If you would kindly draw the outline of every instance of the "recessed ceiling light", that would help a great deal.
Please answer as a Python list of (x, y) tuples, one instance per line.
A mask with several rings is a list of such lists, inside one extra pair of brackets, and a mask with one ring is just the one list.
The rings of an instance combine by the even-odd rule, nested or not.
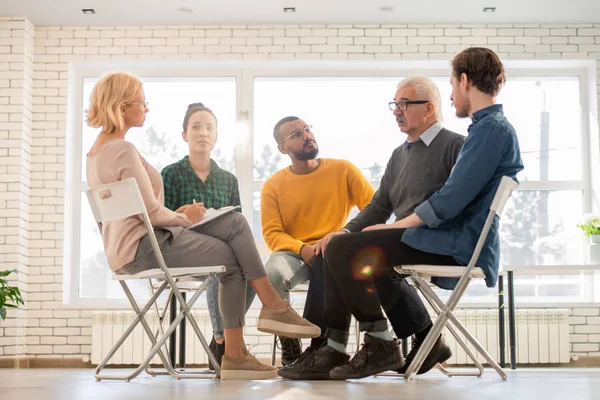
[(385, 12), (390, 12), (394, 11), (394, 7), (392, 6), (380, 6), (379, 9), (380, 11)]
[(484, 7), (483, 10), (483, 12), (490, 13), (492, 13), (496, 11), (496, 7)]
[(182, 7), (178, 8), (178, 11), (186, 13), (193, 13), (194, 11), (194, 9), (189, 7)]
[(82, 12), (87, 15), (95, 14), (95, 10), (93, 9), (82, 9)]
[(283, 10), (283, 12), (288, 13), (292, 13), (296, 12), (296, 8), (294, 7), (284, 7)]

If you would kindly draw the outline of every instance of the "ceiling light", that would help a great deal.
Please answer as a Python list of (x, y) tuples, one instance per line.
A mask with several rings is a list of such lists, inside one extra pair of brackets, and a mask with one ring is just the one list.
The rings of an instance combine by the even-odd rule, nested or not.
[(484, 7), (483, 10), (483, 12), (488, 13), (492, 13), (496, 11), (496, 7)]
[(390, 12), (394, 11), (394, 7), (392, 6), (380, 6), (379, 9), (380, 11), (385, 12)]
[(194, 11), (194, 9), (189, 7), (182, 7), (178, 8), (178, 11), (186, 13), (193, 13)]
[(95, 14), (95, 10), (93, 9), (82, 9), (82, 12), (87, 15)]
[(294, 7), (284, 7), (283, 10), (283, 12), (288, 13), (292, 13), (296, 12), (296, 8)]

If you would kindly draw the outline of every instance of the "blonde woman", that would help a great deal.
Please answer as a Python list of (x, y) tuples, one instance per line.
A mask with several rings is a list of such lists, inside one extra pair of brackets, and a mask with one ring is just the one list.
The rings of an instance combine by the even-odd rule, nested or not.
[[(233, 212), (190, 230), (184, 229), (203, 218), (206, 211), (202, 203), (187, 205), (173, 212), (164, 206), (163, 184), (160, 173), (149, 165), (133, 144), (124, 140), (130, 128), (143, 126), (148, 110), (142, 84), (136, 77), (124, 73), (115, 73), (103, 77), (95, 86), (92, 92), (87, 120), (89, 126), (103, 128), (87, 155), (87, 180), (90, 188), (134, 177), (138, 185), (166, 263), (170, 268), (209, 265), (225, 265), (226, 271), (220, 277), (220, 303), (226, 346), (222, 362), (221, 379), (268, 379), (277, 376), (277, 370), (256, 360), (247, 350), (243, 339), (246, 281), (250, 282), (263, 305), (258, 322), (258, 330), (293, 337), (314, 337), (320, 335), (320, 329), (299, 316), (274, 290), (268, 279), (246, 220), (241, 214)], [(144, 224), (138, 216), (132, 216), (124, 219), (105, 223), (102, 228), (103, 241), (110, 267), (116, 273), (134, 273), (147, 269), (158, 268)]]

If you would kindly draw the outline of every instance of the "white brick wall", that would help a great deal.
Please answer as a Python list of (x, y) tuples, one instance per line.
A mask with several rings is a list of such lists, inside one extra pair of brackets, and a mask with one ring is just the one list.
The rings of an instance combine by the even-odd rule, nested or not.
[[(5, 18), (0, 21), (0, 106), (4, 111), (0, 116), (0, 206), (2, 212), (0, 219), (1, 245), (0, 252), (0, 264), (3, 269), (17, 269), (19, 274), (10, 280), (22, 290), (24, 299), (28, 302), (28, 278), (30, 272), (28, 268), (29, 240), (31, 144), (33, 105), (33, 67), (34, 45), (34, 27), (28, 20)], [(21, 357), (27, 354), (26, 320), (28, 311), (22, 310), (11, 314), (14, 321), (12, 325), (15, 329), (6, 329), (3, 337), (11, 343), (4, 347), (0, 354)]]
[[(20, 18), (0, 17), (0, 110), (0, 135), (0, 262), (3, 266), (20, 269), (19, 284), (26, 292), (28, 308), (0, 325), (0, 356), (69, 357), (90, 354), (91, 312), (86, 310), (62, 310), (62, 235), (68, 62), (81, 61), (223, 60), (387, 60), (450, 59), (454, 54), (471, 45), (486, 46), (497, 52), (502, 59), (600, 59), (600, 24), (524, 24), (484, 25), (463, 24), (429, 25), (297, 25), (216, 26), (39, 27), (34, 29), (29, 22)], [(577, 354), (600, 355), (600, 308), (572, 310), (572, 351)], [(271, 338), (251, 336), (247, 340), (250, 344), (268, 343)], [(248, 323), (256, 323), (254, 314)]]

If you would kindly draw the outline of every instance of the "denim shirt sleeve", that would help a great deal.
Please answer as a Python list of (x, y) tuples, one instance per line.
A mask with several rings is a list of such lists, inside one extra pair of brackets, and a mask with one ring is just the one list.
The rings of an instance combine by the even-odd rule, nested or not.
[(445, 185), (427, 200), (415, 208), (415, 212), (428, 228), (437, 228), (446, 221), (454, 218), (461, 213), (492, 179), (494, 172), (498, 167), (504, 151), (507, 138), (507, 133), (503, 127), (495, 121), (481, 121), (466, 139), (458, 157), (457, 162)]

